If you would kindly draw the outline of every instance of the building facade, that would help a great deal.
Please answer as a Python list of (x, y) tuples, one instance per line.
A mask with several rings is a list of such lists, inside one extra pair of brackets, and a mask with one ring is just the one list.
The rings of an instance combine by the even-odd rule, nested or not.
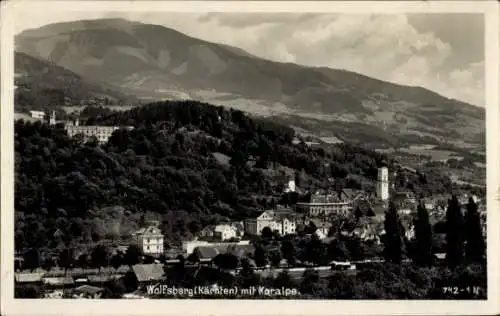
[(341, 190), (332, 194), (323, 194), (317, 193), (311, 196), (310, 202), (300, 202), (295, 205), (296, 211), (300, 213), (306, 214), (312, 217), (318, 217), (334, 215), (341, 215), (346, 216), (353, 210), (353, 202), (356, 197), (354, 197), (346, 190)]
[(258, 217), (245, 220), (245, 230), (248, 234), (253, 235), (260, 235), (265, 227), (269, 227), (273, 231), (277, 224), (274, 218), (274, 215), (272, 211), (265, 211), (258, 216)]
[(389, 198), (389, 183), (388, 174), (389, 172), (387, 167), (381, 167), (383, 168), (379, 168), (378, 173), (376, 191), (378, 199), (382, 201), (387, 201)]
[(258, 217), (245, 220), (245, 230), (247, 234), (254, 235), (260, 235), (265, 227), (271, 228), (271, 231), (277, 231), (280, 235), (295, 234), (297, 227), (297, 222), (294, 215), (289, 211), (277, 211), (269, 210), (261, 213)]
[(221, 225), (216, 225), (214, 229), (214, 236), (222, 241), (231, 239), (239, 237), (238, 236), (237, 232), (236, 227), (232, 226), (234, 225), (223, 224)]
[(44, 119), (46, 115), (45, 112), (41, 111), (29, 111), (30, 114), (32, 118), (39, 119)]
[(68, 136), (73, 137), (79, 134), (83, 136), (84, 141), (87, 141), (94, 137), (101, 143), (107, 142), (111, 136), (113, 132), (120, 128), (116, 126), (92, 126), (70, 125), (66, 125), (66, 129)]
[(139, 229), (138, 231), (133, 234), (133, 239), (134, 241), (144, 254), (155, 256), (163, 255), (164, 251), (164, 237), (159, 228), (155, 224), (151, 224), (148, 227)]

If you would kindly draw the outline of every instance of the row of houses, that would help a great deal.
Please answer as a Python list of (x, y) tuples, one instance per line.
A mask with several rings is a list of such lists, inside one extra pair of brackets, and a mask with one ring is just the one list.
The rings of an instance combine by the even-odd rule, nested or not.
[[(206, 226), (201, 232), (198, 238), (183, 245), (182, 255), (188, 255), (192, 253), (195, 247), (222, 246), (229, 244), (243, 245), (248, 244), (248, 240), (242, 240), (247, 235), (260, 235), (266, 227), (276, 234), (282, 236), (296, 233), (299, 227), (313, 223), (316, 228), (316, 234), (321, 240), (329, 235), (332, 224), (333, 215), (348, 216), (358, 212), (370, 219), (359, 222), (364, 224), (349, 232), (357, 235), (365, 239), (379, 240), (375, 235), (381, 235), (379, 227), (384, 218), (384, 214), (387, 209), (387, 203), (366, 195), (362, 192), (344, 189), (327, 194), (318, 192), (312, 195), (309, 202), (298, 203), (293, 207), (289, 208), (281, 206), (270, 210), (262, 210), (258, 215), (240, 222), (232, 222)], [(133, 242), (138, 245), (144, 254), (156, 256), (164, 255), (164, 237), (159, 227), (159, 221), (149, 221), (146, 227), (135, 232), (132, 236)], [(403, 216), (408, 216), (415, 213), (418, 201), (413, 193), (404, 191), (394, 193), (393, 199), (396, 203), (399, 213)], [(424, 207), (432, 213), (444, 210), (444, 205), (438, 206), (437, 199), (423, 199)], [(409, 239), (413, 234), (412, 225), (408, 224), (406, 228)], [(463, 201), (467, 197), (461, 197)]]
[(71, 291), (77, 296), (94, 298), (98, 298), (102, 293), (102, 286), (108, 281), (121, 279), (126, 276), (133, 278), (139, 284), (161, 281), (164, 277), (164, 268), (162, 264), (138, 264), (131, 266), (121, 266), (117, 268), (108, 267), (97, 270), (98, 269), (79, 269), (79, 268), (63, 270), (59, 270), (55, 269), (50, 271), (39, 269), (28, 272), (21, 272), (15, 273), (15, 283), (20, 286), (32, 284), (43, 284), (47, 291), (46, 298), (58, 298), (62, 296), (64, 291)]

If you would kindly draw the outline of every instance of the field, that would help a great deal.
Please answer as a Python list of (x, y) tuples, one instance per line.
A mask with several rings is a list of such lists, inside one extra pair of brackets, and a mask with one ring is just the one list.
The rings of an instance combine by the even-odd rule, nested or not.
[(445, 162), (447, 160), (451, 158), (454, 158), (460, 160), (464, 158), (460, 156), (459, 157), (458, 153), (452, 151), (446, 150), (433, 149), (421, 148), (410, 147), (408, 148), (401, 148), (397, 150), (399, 151), (414, 155), (416, 155), (421, 156), (419, 155), (430, 157), (431, 160), (436, 161), (441, 161)]

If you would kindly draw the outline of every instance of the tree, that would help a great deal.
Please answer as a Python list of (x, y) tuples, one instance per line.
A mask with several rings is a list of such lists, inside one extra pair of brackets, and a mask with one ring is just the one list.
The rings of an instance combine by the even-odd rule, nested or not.
[(113, 299), (122, 298), (123, 295), (126, 291), (127, 290), (123, 281), (121, 280), (110, 280), (112, 281), (108, 281), (105, 285), (104, 290), (102, 297), (103, 298), (109, 299)]
[(368, 217), (374, 217), (376, 215), (371, 207), (370, 207), (367, 212), (366, 215)]
[(282, 288), (280, 287), (289, 288), (294, 288), (296, 285), (294, 281), (291, 278), (287, 271), (286, 270), (281, 272), (280, 272), (276, 278), (274, 279), (273, 284), (276, 288)]
[(459, 202), (456, 196), (452, 196), (448, 203), (446, 214), (446, 261), (450, 267), (454, 267), (458, 265), (462, 262), (463, 258), (464, 239), (463, 235), (464, 231), (464, 222), (462, 212), (460, 207)]
[(480, 218), (477, 205), (471, 196), (468, 202), (467, 207), (467, 211), (465, 219), (466, 229), (466, 246), (465, 253), (466, 257), (469, 262), (481, 262), (484, 260), (485, 250), (485, 243), (482, 231)]
[(402, 259), (403, 253), (403, 238), (404, 234), (402, 230), (402, 226), (400, 221), (396, 207), (392, 201), (389, 203), (389, 207), (385, 214), (384, 229), (385, 229), (384, 242), (384, 256), (387, 261), (395, 263), (400, 263)]
[(126, 264), (131, 266), (139, 263), (142, 253), (140, 249), (137, 245), (130, 245), (127, 249), (124, 256), (124, 261)]
[(42, 268), (48, 271), (49, 271), (55, 266), (55, 262), (54, 261), (51, 257), (48, 257), (44, 259), (42, 264)]
[(87, 254), (85, 253), (79, 256), (76, 263), (80, 268), (88, 268), (89, 264), (89, 259)]
[(37, 285), (28, 285), (26, 286), (15, 284), (14, 298), (28, 298), (32, 299), (37, 298), (42, 298), (43, 296), (44, 291), (43, 286)]
[(328, 246), (328, 256), (329, 260), (344, 261), (349, 260), (349, 253), (344, 242), (338, 239), (333, 239)]
[(66, 248), (61, 251), (59, 255), (59, 265), (65, 269), (65, 270), (69, 268), (73, 267), (73, 266), (75, 262), (73, 249), (69, 248)]
[(241, 286), (245, 288), (258, 285), (260, 280), (260, 278), (258, 274), (254, 273), (253, 266), (249, 258), (243, 258), (241, 261), (241, 267), (240, 278)]
[(300, 285), (300, 292), (306, 294), (314, 294), (317, 290), (317, 285), (320, 279), (319, 280), (319, 275), (317, 271), (310, 269), (308, 269), (304, 272), (302, 281)]
[(321, 241), (316, 235), (314, 233), (306, 244), (304, 255), (304, 259), (305, 259), (319, 265), (325, 264), (328, 259), (327, 259), (325, 246), (324, 245)]
[(99, 270), (104, 266), (108, 266), (109, 264), (109, 253), (107, 247), (104, 245), (97, 245), (93, 250), (91, 256), (91, 265), (95, 268), (99, 268)]
[(231, 165), (236, 168), (240, 168), (243, 167), (247, 160), (245, 155), (243, 151), (238, 149), (235, 149), (232, 154), (230, 162)]
[[(143, 213), (150, 212), (169, 219), (163, 222), (165, 239), (172, 243), (191, 236), (199, 230), (194, 223), (206, 224), (220, 222), (219, 217), (235, 222), (254, 215), (255, 211), (269, 206), (262, 197), (274, 195), (277, 182), (265, 172), (246, 162), (250, 158), (265, 154), (269, 163), (302, 173), (304, 180), (298, 179), (297, 184), (305, 193), (328, 177), (326, 163), (341, 177), (352, 174), (345, 186), (354, 188), (376, 173), (376, 168), (385, 156), (350, 144), (331, 145), (327, 150), (316, 150), (308, 146), (292, 144), (294, 132), (287, 126), (269, 123), (264, 119), (249, 117), (242, 113), (233, 116), (230, 110), (190, 101), (159, 102), (124, 112), (110, 111), (87, 115), (98, 125), (135, 125), (134, 131), (119, 130), (112, 134), (110, 141), (95, 148), (81, 143), (77, 137), (70, 137), (61, 126), (17, 121), (15, 125), (16, 213), (15, 234), (16, 250), (48, 248), (49, 252), (59, 249), (59, 245), (74, 245), (102, 239), (107, 234), (114, 237)], [(120, 205), (128, 211), (119, 214), (97, 209), (98, 205)], [(136, 250), (128, 263), (137, 264), (140, 252)], [(436, 177), (428, 174), (428, 184), (436, 186)], [(235, 168), (228, 165), (229, 157), (234, 158)], [(222, 157), (214, 157), (214, 153), (222, 153)], [(288, 195), (289, 203), (294, 193)], [(183, 210), (180, 216), (175, 210)]]
[(216, 266), (223, 270), (233, 270), (237, 268), (238, 264), (238, 257), (232, 254), (226, 253), (224, 254), (218, 254), (218, 255), (214, 257), (213, 262)]
[(359, 220), (363, 215), (363, 214), (360, 208), (358, 207), (360, 206), (356, 207), (356, 209), (354, 213), (356, 221), (360, 221)]
[(123, 255), (121, 252), (119, 252), (117, 253), (111, 257), (110, 263), (113, 268), (117, 269), (122, 265), (124, 260)]
[(22, 265), (24, 269), (34, 270), (35, 269), (41, 266), (41, 260), (40, 255), (37, 249), (32, 248), (25, 252), (23, 256), (23, 260), (24, 260)]
[(240, 262), (241, 270), (241, 271), (240, 275), (245, 276), (251, 275), (253, 272), (253, 267), (250, 261), (250, 259), (246, 258), (242, 258)]
[(311, 220), (307, 226), (306, 225), (305, 232), (307, 234), (314, 234), (316, 232), (317, 228), (316, 224), (312, 221)]
[(156, 258), (150, 255), (144, 255), (143, 258), (143, 262), (141, 263), (146, 264), (150, 264), (154, 263), (155, 259)]
[(268, 262), (268, 254), (266, 250), (260, 245), (256, 245), (254, 253), (254, 259), (257, 266), (257, 267), (261, 267), (266, 265)]
[(195, 263), (199, 263), (200, 261), (200, 259), (197, 252), (194, 252), (192, 253), (186, 258), (188, 262)]
[(282, 258), (281, 257), (281, 253), (278, 251), (273, 251), (270, 255), (270, 259), (271, 263), (274, 267), (278, 267), (280, 264)]
[(421, 265), (428, 265), (432, 262), (433, 258), (432, 249), (433, 240), (432, 231), (432, 227), (429, 221), (429, 215), (427, 211), (421, 202), (420, 202), (417, 208), (417, 217), (415, 220), (415, 232), (416, 242), (415, 249), (414, 258), (417, 263)]
[(294, 265), (296, 257), (296, 251), (295, 247), (291, 241), (287, 240), (286, 240), (281, 243), (281, 250), (283, 258), (285, 258), (290, 265)]
[(263, 228), (262, 231), (261, 235), (263, 239), (265, 239), (269, 240), (273, 238), (274, 236), (274, 235), (271, 229), (267, 226)]

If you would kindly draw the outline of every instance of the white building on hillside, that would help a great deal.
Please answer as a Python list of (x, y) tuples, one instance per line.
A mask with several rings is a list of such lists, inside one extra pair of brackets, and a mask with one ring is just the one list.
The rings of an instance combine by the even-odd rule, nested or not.
[(223, 224), (219, 225), (216, 225), (214, 229), (214, 237), (218, 238), (222, 241), (227, 240), (238, 237), (237, 232), (237, 230), (235, 226), (227, 224)]
[(280, 211), (268, 210), (262, 212), (258, 217), (245, 220), (245, 229), (248, 234), (253, 235), (260, 235), (265, 227), (269, 227), (273, 231), (277, 231), (280, 235), (295, 234), (297, 226), (297, 222), (293, 214), (289, 211), (284, 210)]
[(41, 111), (29, 111), (30, 114), (32, 118), (40, 119), (44, 119), (45, 117), (45, 112)]
[(163, 254), (164, 250), (164, 237), (159, 228), (157, 227), (159, 223), (157, 222), (152, 222), (148, 227), (142, 228), (137, 231), (132, 235), (135, 242), (144, 254), (156, 256)]
[(86, 142), (95, 136), (100, 143), (106, 143), (111, 136), (113, 132), (120, 128), (116, 126), (88, 126), (70, 125), (66, 125), (66, 129), (68, 136), (73, 137), (76, 135), (81, 134)]

